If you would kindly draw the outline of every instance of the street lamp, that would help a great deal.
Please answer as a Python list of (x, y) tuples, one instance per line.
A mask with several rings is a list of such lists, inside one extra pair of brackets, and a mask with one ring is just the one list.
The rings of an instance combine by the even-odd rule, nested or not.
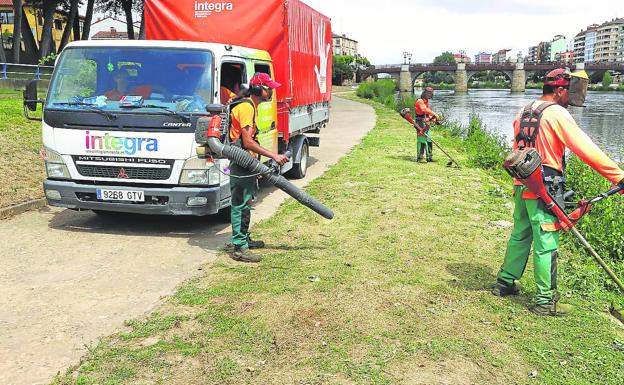
[(404, 51), (403, 54), (404, 59), (404, 63), (402, 64), (408, 64), (408, 60), (411, 65), (411, 60), (412, 54), (410, 52)]

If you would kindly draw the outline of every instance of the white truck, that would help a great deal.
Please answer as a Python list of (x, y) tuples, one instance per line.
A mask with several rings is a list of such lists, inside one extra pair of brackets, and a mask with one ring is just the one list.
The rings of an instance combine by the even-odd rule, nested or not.
[[(207, 115), (207, 111), (221, 108), (220, 99), (225, 76), (243, 84), (257, 72), (265, 72), (274, 77), (274, 64), (268, 51), (219, 43), (179, 41), (147, 40), (142, 41), (82, 41), (69, 44), (58, 58), (45, 101), (37, 99), (36, 82), (29, 84), (24, 94), (25, 115), (33, 120), (28, 111), (35, 111), (38, 103), (43, 103), (42, 128), (44, 157), (47, 177), (44, 183), (45, 195), (50, 205), (79, 210), (92, 210), (98, 213), (119, 212), (176, 215), (213, 215), (230, 204), (228, 161), (223, 159), (208, 162), (196, 155), (195, 126), (198, 118)], [(258, 107), (259, 142), (265, 147), (283, 153), (290, 151), (294, 156), (282, 171), (288, 171), (296, 177), (303, 177), (307, 166), (308, 146), (318, 145), (320, 139), (307, 135), (318, 131), (329, 119), (328, 102), (318, 103), (308, 108), (280, 109), (290, 120), (289, 127), (278, 128), (278, 96)]]

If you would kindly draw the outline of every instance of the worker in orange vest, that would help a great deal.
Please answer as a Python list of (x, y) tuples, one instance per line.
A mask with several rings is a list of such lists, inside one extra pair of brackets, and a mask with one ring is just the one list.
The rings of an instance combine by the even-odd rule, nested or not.
[(439, 115), (430, 108), (429, 101), (433, 96), (434, 89), (430, 86), (427, 86), (423, 91), (420, 98), (415, 102), (415, 122), (414, 127), (418, 130), (417, 139), (417, 161), (423, 161), (425, 158), (427, 162), (432, 162), (432, 142), (428, 134), (431, 124), (440, 119)]

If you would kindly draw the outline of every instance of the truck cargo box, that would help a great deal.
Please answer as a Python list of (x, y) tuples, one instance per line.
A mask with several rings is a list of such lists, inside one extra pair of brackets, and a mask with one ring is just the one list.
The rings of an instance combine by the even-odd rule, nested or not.
[(295, 107), (327, 102), (331, 99), (332, 59), (332, 40), (330, 19), (298, 0), (232, 0), (225, 2), (217, 2), (193, 0), (145, 0), (145, 18), (146, 38), (154, 40), (181, 40), (218, 43), (248, 47), (268, 51), (272, 57), (276, 80), (283, 86), (276, 90), (278, 106), (282, 111)]

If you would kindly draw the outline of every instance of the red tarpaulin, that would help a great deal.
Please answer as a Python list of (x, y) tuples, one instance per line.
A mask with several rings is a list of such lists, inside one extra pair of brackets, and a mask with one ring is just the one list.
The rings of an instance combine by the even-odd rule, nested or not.
[(153, 40), (179, 40), (220, 43), (235, 45), (268, 51), (272, 56), (276, 80), (283, 85), (276, 92), (278, 102), (286, 102), (288, 107), (292, 107), (327, 101), (331, 99), (332, 55), (331, 49), (332, 43), (330, 19), (298, 0), (232, 0), (228, 2), (216, 2), (189, 0), (145, 0), (146, 38)]

